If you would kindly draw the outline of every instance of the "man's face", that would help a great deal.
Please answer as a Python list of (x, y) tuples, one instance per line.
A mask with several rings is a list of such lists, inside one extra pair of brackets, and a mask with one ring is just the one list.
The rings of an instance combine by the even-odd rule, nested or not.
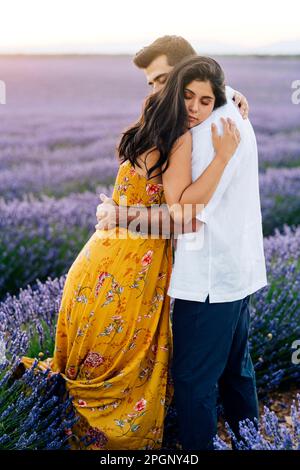
[(148, 85), (152, 87), (152, 92), (156, 92), (162, 89), (167, 79), (168, 74), (174, 68), (168, 64), (167, 57), (166, 55), (159, 56), (150, 63), (149, 66), (143, 69), (146, 76), (147, 81)]

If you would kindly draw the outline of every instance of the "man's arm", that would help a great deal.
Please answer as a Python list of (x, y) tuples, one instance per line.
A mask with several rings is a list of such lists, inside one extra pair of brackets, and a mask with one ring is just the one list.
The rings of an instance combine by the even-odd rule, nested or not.
[[(182, 220), (178, 222), (174, 221), (170, 214), (169, 208), (167, 204), (163, 204), (159, 205), (153, 205), (149, 207), (136, 208), (133, 206), (128, 207), (122, 206), (118, 206), (117, 225), (130, 229), (132, 226), (138, 232), (156, 235), (160, 235), (168, 239), (171, 235), (178, 236), (178, 234), (195, 232), (199, 229), (201, 224), (194, 218), (186, 222)], [(135, 222), (139, 222), (136, 226)], [(129, 219), (127, 222), (127, 215)]]

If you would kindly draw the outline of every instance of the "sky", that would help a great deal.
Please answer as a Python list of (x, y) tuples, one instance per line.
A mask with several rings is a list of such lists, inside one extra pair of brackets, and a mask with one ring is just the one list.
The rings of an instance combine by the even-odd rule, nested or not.
[(300, 0), (287, 0), (278, 3), (265, 0), (250, 0), (243, 2), (236, 0), (188, 0), (184, 1), (170, 0), (17, 0), (0, 0), (1, 27), (0, 32), (0, 53), (100, 53), (104, 52), (123, 53), (130, 53), (151, 42), (157, 37), (167, 34), (182, 35), (195, 45), (200, 44), (213, 53), (248, 51), (258, 52), (270, 44), (285, 43), (285, 49), (292, 51), (299, 46), (300, 54)]

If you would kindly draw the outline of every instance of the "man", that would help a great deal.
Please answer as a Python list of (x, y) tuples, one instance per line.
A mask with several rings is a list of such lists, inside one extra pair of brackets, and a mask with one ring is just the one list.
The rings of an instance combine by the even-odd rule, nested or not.
[[(168, 294), (175, 299), (173, 314), (174, 353), (172, 366), (176, 407), (178, 415), (181, 442), (184, 450), (213, 450), (213, 438), (217, 431), (216, 403), (218, 391), (223, 404), (226, 418), (237, 436), (239, 420), (258, 418), (258, 404), (254, 370), (249, 351), (248, 340), (250, 316), (249, 304), (250, 295), (267, 284), (264, 256), (259, 193), (257, 152), (255, 136), (250, 121), (242, 119), (230, 100), (226, 105), (214, 111), (208, 119), (191, 130), (193, 138), (192, 177), (195, 182), (210, 164), (214, 156), (210, 128), (212, 121), (218, 124), (221, 117), (229, 117), (235, 121), (241, 134), (241, 142), (236, 153), (226, 167), (214, 194), (209, 202), (196, 218), (202, 223), (199, 234), (203, 241), (201, 249), (190, 250), (188, 235), (179, 235)], [(155, 91), (163, 87), (168, 74), (174, 65), (185, 57), (194, 54), (192, 47), (182, 38), (167, 36), (159, 39), (136, 55), (133, 62), (145, 71), (148, 82)], [(111, 199), (98, 208), (98, 228), (112, 227), (112, 216), (100, 217), (99, 213), (105, 208), (109, 209)], [(118, 222), (122, 225), (127, 208), (118, 208)], [(247, 102), (242, 98), (242, 116), (247, 117)], [(198, 110), (196, 101), (188, 111), (197, 117)]]

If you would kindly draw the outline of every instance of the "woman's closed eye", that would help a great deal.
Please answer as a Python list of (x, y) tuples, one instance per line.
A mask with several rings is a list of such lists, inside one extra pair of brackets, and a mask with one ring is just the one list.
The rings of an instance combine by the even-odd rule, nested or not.
[[(201, 105), (206, 106), (208, 106), (210, 103), (210, 101), (201, 101)], [(184, 98), (184, 99), (188, 100), (192, 99), (192, 96), (185, 95)]]

